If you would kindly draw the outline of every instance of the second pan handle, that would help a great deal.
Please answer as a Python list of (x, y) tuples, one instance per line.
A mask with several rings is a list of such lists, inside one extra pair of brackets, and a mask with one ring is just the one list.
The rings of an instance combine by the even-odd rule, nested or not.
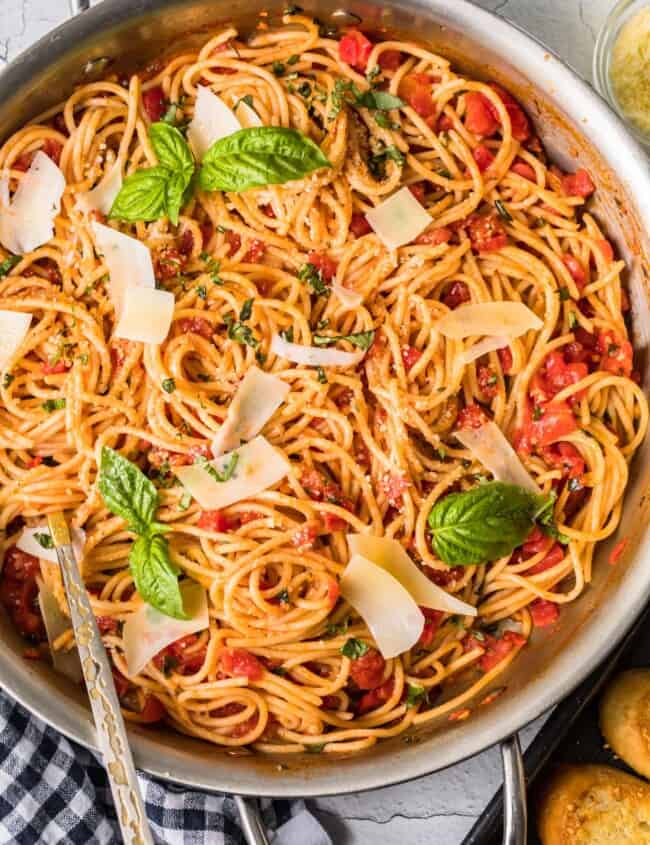
[(504, 816), (502, 845), (527, 845), (527, 815), (526, 786), (523, 761), (518, 735), (514, 734), (506, 739), (501, 744), (501, 751), (504, 783), (503, 798)]

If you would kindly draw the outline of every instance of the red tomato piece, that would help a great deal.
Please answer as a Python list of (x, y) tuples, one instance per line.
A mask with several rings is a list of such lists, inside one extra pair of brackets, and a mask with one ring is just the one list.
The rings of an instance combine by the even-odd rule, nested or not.
[(155, 263), (155, 272), (156, 278), (163, 281), (175, 278), (182, 272), (187, 261), (187, 256), (182, 254), (176, 247), (164, 247), (160, 252)]
[(580, 292), (584, 288), (586, 281), (586, 274), (579, 260), (575, 256), (568, 254), (562, 255), (562, 261), (569, 271), (570, 274), (575, 282), (578, 289)]
[(421, 350), (411, 346), (403, 346), (401, 349), (401, 355), (404, 366), (407, 372), (415, 365), (422, 355)]
[(580, 169), (572, 174), (566, 174), (561, 179), (562, 189), (565, 195), (586, 198), (595, 192), (595, 186), (589, 173), (584, 169)]
[(162, 673), (171, 668), (180, 675), (191, 675), (199, 671), (203, 665), (207, 651), (206, 647), (198, 649), (194, 648), (199, 639), (195, 633), (180, 638), (161, 650), (153, 659), (155, 665)]
[(61, 143), (51, 138), (46, 138), (40, 150), (51, 159), (55, 164), (59, 165), (63, 147)]
[(479, 660), (479, 664), (482, 670), (486, 673), (490, 671), (510, 655), (512, 651), (522, 646), (526, 643), (526, 638), (522, 635), (513, 631), (506, 631), (500, 639), (486, 634), (484, 640), (478, 641), (478, 645), (482, 646), (486, 651)]
[(394, 688), (394, 682), (393, 678), (389, 678), (384, 684), (364, 694), (359, 701), (356, 709), (358, 714), (364, 714), (381, 706), (390, 699)]
[(246, 676), (249, 681), (257, 681), (261, 679), (264, 672), (264, 668), (256, 656), (250, 652), (241, 648), (231, 648), (224, 650), (221, 654), (221, 664), (225, 672), (230, 675), (237, 676)]
[(235, 529), (237, 524), (235, 519), (227, 515), (223, 511), (217, 510), (202, 511), (197, 524), (198, 528), (216, 533), (226, 533)]
[(452, 310), (464, 303), (470, 301), (471, 297), (469, 288), (465, 282), (453, 282), (444, 292), (440, 298), (440, 301)]
[(249, 263), (258, 263), (264, 255), (266, 250), (266, 245), (262, 240), (254, 238), (250, 242), (247, 251), (244, 256), (244, 262)]
[(214, 233), (214, 227), (211, 221), (207, 221), (200, 224), (201, 235), (202, 239), (202, 249), (205, 250), (212, 238)]
[(611, 263), (614, 259), (615, 256), (613, 247), (610, 241), (605, 239), (599, 239), (597, 242), (599, 248), (602, 253), (604, 258), (607, 263)]
[(130, 681), (124, 676), (114, 667), (112, 667), (112, 674), (114, 683), (118, 697), (121, 701), (128, 692), (131, 685)]
[[(531, 133), (530, 123), (524, 111), (515, 98), (506, 90), (496, 83), (490, 83), (490, 87), (496, 92), (502, 101), (510, 118), (512, 135), (517, 140), (521, 142), (527, 141)], [(498, 120), (498, 114), (492, 103), (488, 101), (489, 107), (493, 112), (494, 117)]]
[(508, 237), (502, 222), (496, 214), (479, 215), (475, 214), (470, 217), (468, 221), (469, 236), (474, 250), (479, 253), (492, 252), (497, 251), (505, 247), (508, 243)]
[(443, 619), (444, 613), (439, 611), (428, 608), (419, 607), (425, 617), (425, 624), (417, 644), (424, 648), (428, 648), (432, 643)]
[(104, 616), (96, 616), (96, 622), (101, 634), (113, 634), (117, 633), (119, 625), (118, 620), (112, 617)]
[(192, 333), (198, 334), (208, 340), (211, 339), (214, 330), (211, 324), (207, 319), (199, 317), (186, 317), (178, 321), (178, 327), (181, 334)]
[(308, 550), (312, 549), (319, 534), (319, 524), (314, 520), (312, 521), (307, 521), (300, 526), (297, 530), (292, 533), (291, 538), (291, 543), (297, 548), (303, 550)]
[(350, 230), (356, 239), (370, 233), (372, 229), (364, 214), (356, 212), (351, 215)]
[(436, 116), (437, 110), (435, 102), (432, 95), (432, 82), (430, 77), (425, 74), (411, 74), (404, 77), (400, 82), (399, 91), (400, 95), (414, 110), (419, 116), (425, 119), (432, 119)]
[(43, 641), (46, 635), (38, 603), (38, 587), (36, 579), (40, 574), (40, 560), (12, 546), (5, 553), (4, 563), (0, 577), (0, 602), (7, 612), (19, 634), (23, 637), (34, 642)]
[(322, 515), (323, 524), (325, 531), (329, 533), (346, 529), (348, 525), (347, 521), (340, 516), (327, 512)]
[(387, 472), (379, 478), (378, 486), (389, 504), (395, 508), (399, 508), (403, 503), (403, 495), (408, 488), (409, 484), (407, 479), (401, 474)]
[(335, 606), (340, 596), (340, 587), (338, 582), (334, 577), (330, 577), (328, 585), (328, 600), (331, 607)]
[(495, 117), (494, 111), (488, 98), (480, 92), (470, 91), (465, 96), (465, 103), (466, 107), (465, 120), (466, 128), (471, 132), (477, 135), (485, 137), (490, 137), (496, 132), (500, 125), (498, 117)]
[(557, 440), (561, 440), (569, 434), (577, 430), (577, 423), (570, 406), (565, 401), (555, 401), (533, 408), (531, 403), (527, 399), (525, 409), (523, 426), (514, 439), (517, 450), (528, 454), (533, 447), (549, 445)]
[(552, 568), (562, 561), (565, 556), (565, 552), (560, 543), (553, 543), (545, 556), (536, 564), (525, 571), (525, 575), (534, 575), (545, 571)]
[[(548, 401), (565, 388), (580, 381), (587, 376), (589, 371), (587, 365), (581, 362), (567, 363), (562, 351), (557, 350), (548, 354), (544, 361), (531, 380), (529, 387), (529, 394), (537, 404), (543, 403)], [(569, 403), (579, 399), (585, 394), (582, 390), (570, 396)]]
[(228, 247), (227, 255), (229, 258), (235, 255), (241, 248), (241, 236), (237, 233), (231, 230), (226, 230), (224, 237)]
[[(434, 569), (431, 567), (425, 566), (423, 570), (425, 575), (434, 583), (438, 586), (443, 587), (447, 587), (459, 580), (463, 576), (464, 570), (463, 566), (441, 569)], [(453, 492), (451, 489), (449, 492)]]
[(424, 201), (426, 192), (426, 181), (419, 181), (408, 186), (409, 190), (420, 203), (424, 205)]
[(505, 374), (510, 374), (513, 364), (513, 358), (512, 353), (509, 347), (504, 347), (497, 350), (497, 354), (499, 358), (502, 369)]
[(473, 156), (481, 172), (485, 172), (491, 165), (494, 161), (494, 156), (488, 147), (483, 144), (479, 144), (473, 151)]
[(414, 243), (420, 245), (439, 245), (444, 243), (448, 243), (453, 235), (451, 229), (444, 227), (437, 227), (426, 231), (417, 236)]
[(585, 468), (585, 463), (580, 453), (572, 443), (560, 442), (542, 448), (542, 456), (547, 464), (553, 467), (558, 467), (562, 469), (563, 473), (563, 477), (572, 478), (579, 478), (584, 474)]
[(628, 544), (628, 538), (624, 537), (616, 543), (609, 557), (609, 565), (616, 565), (624, 552)]
[(57, 374), (62, 374), (67, 372), (70, 370), (71, 366), (61, 359), (55, 363), (44, 362), (41, 367), (42, 373), (46, 375)]
[(489, 419), (481, 407), (476, 404), (471, 404), (461, 409), (458, 415), (458, 425), (460, 429), (477, 429), (483, 426)]
[(491, 367), (482, 365), (478, 367), (477, 378), (480, 391), (486, 398), (490, 399), (497, 395), (498, 391), (498, 383), (496, 375)]
[(356, 69), (363, 72), (366, 70), (368, 59), (372, 50), (373, 44), (358, 30), (354, 29), (350, 29), (341, 39), (339, 43), (339, 58)]
[(149, 694), (145, 697), (143, 706), (139, 715), (142, 722), (149, 724), (157, 723), (164, 717), (166, 712), (163, 704), (156, 696)]
[(191, 229), (185, 229), (178, 240), (178, 248), (182, 255), (189, 256), (193, 252), (194, 246), (194, 236)]
[(511, 166), (511, 171), (524, 178), (532, 182), (536, 182), (536, 176), (534, 168), (529, 164), (518, 159)]
[(378, 63), (381, 69), (394, 71), (398, 69), (402, 61), (402, 55), (400, 51), (394, 50), (388, 50), (381, 52), (378, 58)]
[(381, 654), (374, 648), (369, 648), (367, 652), (360, 657), (350, 662), (350, 676), (359, 689), (368, 690), (375, 689), (382, 683), (385, 666), (385, 661)]
[(337, 271), (338, 265), (334, 260), (324, 253), (312, 252), (308, 254), (308, 262), (312, 264), (321, 275), (324, 281), (329, 282), (335, 277)]
[(535, 627), (547, 627), (553, 625), (558, 621), (560, 612), (558, 605), (554, 602), (538, 598), (529, 605), (529, 610)]
[(29, 469), (33, 469), (39, 467), (43, 462), (42, 456), (35, 456), (28, 462), (27, 467)]
[(598, 333), (597, 348), (601, 356), (600, 367), (601, 369), (614, 374), (624, 376), (629, 378), (632, 372), (633, 366), (633, 351), (631, 343), (626, 340), (620, 341), (611, 330)]
[(155, 86), (143, 92), (142, 97), (143, 107), (150, 121), (155, 122), (160, 121), (167, 109), (167, 103), (162, 86)]

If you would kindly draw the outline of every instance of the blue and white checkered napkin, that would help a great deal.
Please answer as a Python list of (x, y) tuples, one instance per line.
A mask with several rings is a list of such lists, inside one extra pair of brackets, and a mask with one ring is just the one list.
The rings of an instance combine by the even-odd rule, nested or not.
[[(5, 693), (0, 691), (0, 845), (30, 845), (34, 843), (45, 845), (117, 845), (122, 841), (105, 772), (95, 754), (70, 741), (29, 713)], [(198, 792), (155, 780), (140, 773), (140, 784), (155, 842), (167, 845), (244, 845), (236, 807), (232, 798), (223, 795)], [(264, 820), (273, 845), (332, 845), (330, 838), (301, 801), (263, 801)]]

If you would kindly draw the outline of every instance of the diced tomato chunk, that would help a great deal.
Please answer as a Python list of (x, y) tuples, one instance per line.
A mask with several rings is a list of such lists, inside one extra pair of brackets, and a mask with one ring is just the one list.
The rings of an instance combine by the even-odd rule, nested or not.
[(339, 58), (356, 69), (362, 72), (366, 70), (368, 60), (373, 46), (371, 41), (367, 39), (365, 35), (358, 30), (354, 29), (350, 29), (341, 39), (339, 43)]
[(565, 195), (586, 198), (590, 196), (595, 190), (595, 186), (589, 173), (584, 169), (580, 169), (572, 174), (566, 174), (561, 178), (562, 189)]
[[(548, 401), (565, 388), (577, 383), (586, 377), (589, 371), (588, 366), (582, 362), (567, 363), (562, 350), (555, 350), (548, 354), (531, 380), (529, 387), (529, 394), (538, 405)], [(579, 391), (570, 397), (569, 402), (582, 398), (584, 391)]]
[(206, 221), (202, 223), (201, 222), (200, 226), (202, 241), (202, 250), (205, 250), (213, 236), (214, 232), (214, 227), (211, 221)]
[(338, 265), (333, 259), (324, 253), (312, 252), (308, 254), (308, 262), (312, 264), (321, 275), (324, 281), (329, 282), (335, 277), (337, 271)]
[(405, 369), (408, 371), (418, 362), (422, 355), (422, 351), (412, 346), (405, 345), (401, 347), (401, 356)]
[(340, 596), (340, 586), (338, 582), (334, 577), (330, 577), (328, 585), (328, 600), (330, 604), (330, 607), (334, 607), (336, 604)]
[(256, 656), (247, 650), (240, 648), (227, 648), (221, 654), (221, 664), (223, 669), (227, 674), (235, 676), (246, 676), (249, 681), (257, 681), (261, 679), (264, 672), (264, 668)]
[(529, 453), (533, 447), (549, 445), (557, 440), (561, 440), (569, 434), (577, 430), (577, 423), (570, 406), (565, 401), (553, 401), (533, 407), (530, 401), (526, 400), (523, 425), (515, 437), (515, 448), (524, 453)]
[(155, 86), (143, 92), (142, 95), (143, 107), (150, 121), (155, 122), (160, 121), (164, 114), (167, 108), (167, 103), (162, 86)]
[(495, 115), (488, 98), (480, 92), (470, 91), (465, 96), (465, 104), (466, 108), (465, 117), (465, 124), (467, 129), (474, 134), (485, 137), (490, 137), (496, 132), (500, 125), (498, 118)]
[(0, 576), (0, 602), (7, 612), (19, 634), (30, 641), (38, 642), (45, 640), (45, 631), (38, 603), (38, 587), (36, 579), (40, 574), (40, 563), (39, 559), (20, 550), (15, 546), (11, 546), (5, 553), (4, 563)]
[(460, 410), (457, 421), (460, 429), (477, 429), (482, 427), (489, 420), (483, 409), (478, 404), (470, 404)]
[(260, 239), (255, 238), (250, 241), (248, 249), (244, 256), (244, 263), (258, 263), (264, 255), (266, 251), (266, 244)]
[(479, 144), (473, 151), (473, 156), (481, 172), (485, 172), (494, 161), (494, 156), (488, 147), (483, 144)]
[(400, 95), (419, 116), (425, 119), (434, 119), (437, 113), (436, 105), (432, 93), (432, 82), (429, 76), (425, 74), (409, 74), (402, 79), (400, 83), (399, 90)]
[(157, 279), (164, 281), (175, 278), (182, 272), (187, 261), (187, 256), (182, 254), (176, 247), (164, 247), (160, 252), (155, 263), (155, 274)]
[(408, 186), (409, 190), (418, 201), (422, 204), (424, 204), (425, 197), (426, 193), (426, 181), (418, 181), (420, 182), (413, 183)]
[(538, 598), (529, 605), (529, 610), (535, 627), (547, 627), (556, 623), (559, 618), (560, 610), (557, 604), (551, 601)]
[(619, 340), (611, 330), (598, 333), (597, 348), (601, 356), (600, 367), (601, 369), (614, 374), (623, 376), (630, 377), (633, 369), (633, 349), (631, 343), (627, 340)]
[(579, 478), (584, 474), (585, 468), (585, 463), (580, 453), (572, 443), (560, 442), (542, 448), (542, 455), (546, 463), (553, 467), (558, 467), (562, 469), (564, 477), (571, 478)]
[(498, 380), (496, 375), (493, 370), (488, 366), (482, 365), (478, 367), (477, 378), (481, 393), (489, 400), (498, 394)]
[(393, 692), (394, 686), (394, 679), (391, 677), (382, 685), (364, 694), (359, 701), (356, 708), (358, 714), (362, 714), (366, 713), (379, 707), (389, 700)]
[(439, 245), (444, 243), (448, 243), (453, 235), (451, 229), (444, 227), (436, 227), (438, 228), (429, 229), (417, 236), (414, 243), (420, 245)]
[(453, 282), (444, 292), (440, 298), (440, 301), (452, 310), (464, 303), (470, 301), (471, 297), (469, 288), (465, 282)]
[(327, 512), (322, 514), (323, 525), (326, 532), (332, 532), (345, 530), (348, 526), (347, 521), (338, 515)]
[(226, 242), (228, 246), (228, 250), (227, 254), (229, 258), (233, 256), (241, 249), (241, 236), (237, 233), (229, 229), (225, 231), (224, 236)]
[(42, 363), (41, 369), (42, 373), (47, 375), (56, 374), (62, 374), (68, 372), (72, 367), (63, 360), (60, 360), (54, 363), (46, 362)]
[(570, 254), (564, 254), (562, 257), (562, 261), (569, 271), (570, 274), (575, 282), (578, 289), (580, 292), (584, 288), (586, 281), (586, 273), (579, 260), (574, 256)]
[(624, 537), (616, 543), (609, 557), (609, 565), (616, 565), (624, 552), (628, 544), (628, 538)]
[(291, 536), (291, 542), (297, 549), (306, 550), (312, 549), (315, 543), (319, 533), (319, 524), (314, 520), (304, 522)]
[(119, 626), (118, 620), (112, 617), (106, 616), (96, 616), (96, 622), (101, 634), (113, 634), (117, 633)]
[(207, 319), (199, 317), (188, 317), (178, 320), (178, 327), (181, 334), (194, 333), (199, 335), (209, 340), (212, 336), (214, 332), (212, 325)]
[(51, 138), (46, 138), (41, 148), (42, 152), (50, 158), (55, 164), (59, 165), (63, 147), (61, 143)]
[(534, 182), (536, 181), (536, 176), (534, 168), (528, 163), (517, 159), (511, 166), (511, 171), (528, 180)]
[(604, 258), (607, 263), (611, 263), (614, 259), (615, 256), (613, 247), (610, 241), (606, 239), (599, 239), (597, 242), (599, 248), (602, 253)]
[(498, 348), (497, 352), (500, 362), (504, 374), (510, 374), (513, 364), (513, 358), (512, 353), (509, 347), (503, 347), (499, 349)]
[(369, 690), (374, 689), (382, 683), (385, 666), (385, 661), (381, 654), (374, 648), (369, 648), (368, 651), (357, 659), (351, 660), (350, 667), (350, 676), (359, 689)]
[(356, 211), (352, 216), (350, 224), (350, 230), (356, 239), (372, 232), (372, 228), (368, 222), (365, 215)]
[(33, 469), (38, 467), (42, 465), (43, 461), (42, 456), (33, 456), (27, 464), (27, 469)]
[(151, 724), (159, 722), (164, 717), (166, 712), (163, 704), (155, 695), (147, 694), (141, 711), (139, 715), (141, 720), (147, 724)]
[(226, 533), (237, 527), (237, 521), (220, 510), (207, 510), (202, 511), (196, 526), (201, 529), (217, 533)]
[(484, 635), (484, 640), (477, 640), (472, 637), (469, 638), (472, 642), (472, 647), (479, 646), (484, 648), (485, 652), (479, 660), (479, 664), (482, 670), (487, 673), (497, 666), (501, 662), (514, 650), (522, 646), (526, 643), (526, 639), (523, 635), (513, 631), (504, 631), (503, 637), (499, 638), (489, 635)]
[(444, 615), (443, 611), (434, 610), (429, 608), (419, 607), (425, 617), (425, 622), (424, 627), (417, 644), (424, 648), (429, 647), (433, 642)]
[(131, 685), (130, 681), (124, 676), (114, 667), (112, 667), (112, 674), (114, 683), (118, 697), (120, 700), (124, 698)]
[[(490, 87), (496, 92), (502, 101), (510, 118), (512, 135), (517, 141), (524, 142), (530, 137), (531, 131), (530, 124), (527, 116), (515, 98), (506, 90), (496, 83), (490, 83)], [(489, 101), (489, 107), (493, 112), (494, 116), (498, 121), (498, 114), (492, 103)]]
[(178, 240), (178, 248), (182, 255), (189, 256), (193, 252), (194, 246), (194, 236), (191, 229), (185, 229)]
[(403, 495), (408, 488), (409, 483), (406, 477), (399, 473), (393, 473), (387, 472), (380, 477), (377, 485), (391, 507), (399, 508), (403, 503)]
[(167, 646), (155, 655), (153, 659), (154, 664), (162, 673), (170, 669), (181, 675), (189, 675), (194, 674), (200, 670), (205, 660), (207, 648), (195, 648), (198, 641), (198, 634), (191, 634), (180, 638)]
[(499, 250), (508, 245), (508, 237), (502, 222), (496, 214), (490, 214), (484, 215), (474, 214), (469, 218), (468, 225), (469, 235), (472, 247), (476, 251), (480, 253), (491, 252)]
[(398, 69), (402, 61), (402, 55), (400, 51), (394, 50), (388, 50), (381, 52), (378, 58), (378, 63), (381, 69), (394, 71)]

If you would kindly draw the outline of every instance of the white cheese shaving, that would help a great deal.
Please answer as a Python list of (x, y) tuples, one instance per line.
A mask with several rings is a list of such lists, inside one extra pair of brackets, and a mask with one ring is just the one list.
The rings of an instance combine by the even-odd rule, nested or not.
[(345, 307), (349, 309), (353, 309), (359, 306), (363, 301), (363, 296), (359, 293), (344, 286), (344, 285), (334, 282), (331, 287), (334, 292)]
[(402, 584), (387, 571), (359, 554), (354, 554), (350, 560), (342, 575), (340, 583), (341, 594), (362, 617), (370, 630), (382, 656), (387, 659), (395, 657), (409, 650), (420, 639), (424, 626), (424, 616), (414, 600)]
[(95, 209), (105, 215), (109, 214), (114, 202), (122, 187), (123, 181), (121, 164), (118, 159), (98, 184), (92, 190), (80, 194), (77, 199), (76, 206), (83, 212), (88, 213)]
[(17, 255), (29, 253), (51, 240), (54, 233), (54, 221), (61, 208), (61, 200), (66, 184), (64, 174), (49, 157), (40, 150), (36, 153), (29, 169), (22, 178), (13, 198), (9, 201), (9, 184), (7, 178), (0, 179), (0, 243), (11, 252)]
[(175, 305), (174, 296), (171, 292), (132, 285), (127, 288), (124, 295), (118, 321), (115, 330), (115, 337), (151, 344), (160, 344), (166, 339), (172, 322)]
[(233, 450), (259, 433), (267, 422), (284, 401), (290, 390), (290, 386), (278, 377), (264, 372), (253, 365), (247, 372), (229, 406), (226, 419), (217, 433), (212, 444), (212, 452), (216, 458), (225, 452)]
[(516, 452), (497, 424), (492, 421), (488, 421), (476, 429), (472, 428), (460, 429), (453, 434), (491, 473), (495, 479), (502, 482), (519, 486), (533, 493), (541, 493), (540, 489), (522, 464)]
[(411, 242), (431, 224), (432, 218), (408, 187), (403, 187), (378, 206), (366, 213), (366, 219), (380, 239), (388, 249), (395, 249)]
[(222, 474), (229, 463), (233, 454), (237, 454), (237, 462), (232, 476), (226, 481), (220, 482), (213, 478), (205, 465), (199, 464), (175, 468), (176, 475), (183, 485), (204, 509), (219, 510), (239, 501), (251, 498), (276, 484), (292, 470), (288, 460), (261, 435), (232, 452), (228, 453), (208, 464)]
[(361, 555), (386, 571), (399, 581), (415, 601), (417, 605), (453, 614), (477, 616), (476, 608), (448, 593), (428, 579), (412, 560), (402, 545), (395, 539), (366, 534), (347, 535), (348, 546), (351, 555)]
[(155, 289), (155, 275), (150, 251), (145, 244), (110, 227), (93, 221), (92, 226), (98, 251), (102, 255), (109, 272), (111, 297), (117, 314), (119, 316), (125, 291), (129, 286), (138, 286)]
[[(51, 541), (51, 537), (48, 525), (44, 523), (37, 526), (25, 527), (16, 544), (17, 548), (26, 553), (43, 560), (58, 564), (56, 550), (53, 545), (47, 548), (40, 543), (36, 535), (44, 536), (46, 544)], [(82, 562), (86, 536), (83, 529), (71, 528), (72, 545), (78, 563)]]
[(29, 313), (0, 310), (0, 372), (2, 372), (10, 362), (24, 340), (28, 332), (32, 317)]
[(197, 160), (201, 160), (212, 145), (218, 140), (232, 134), (241, 129), (242, 125), (233, 112), (222, 99), (205, 86), (198, 85), (193, 118), (188, 127), (187, 136), (191, 148)]
[(521, 302), (509, 301), (497, 301), (462, 305), (450, 311), (434, 324), (435, 329), (448, 338), (457, 339), (480, 335), (517, 337), (532, 329), (537, 330), (542, 328), (543, 322), (533, 311)]
[(482, 340), (463, 350), (461, 356), (463, 363), (468, 364), (480, 357), (493, 351), (500, 349), (509, 345), (510, 338), (503, 336), (488, 336)]
[(129, 617), (124, 624), (123, 639), (125, 657), (130, 677), (139, 674), (154, 656), (169, 645), (179, 639), (206, 629), (209, 623), (207, 592), (203, 586), (192, 580), (180, 584), (183, 607), (188, 619), (178, 619), (167, 616), (146, 603)]
[(275, 334), (272, 339), (270, 348), (273, 353), (295, 363), (308, 366), (340, 366), (344, 367), (355, 366), (364, 358), (366, 351), (360, 349), (354, 352), (348, 352), (330, 348), (305, 346), (287, 341), (278, 334)]

